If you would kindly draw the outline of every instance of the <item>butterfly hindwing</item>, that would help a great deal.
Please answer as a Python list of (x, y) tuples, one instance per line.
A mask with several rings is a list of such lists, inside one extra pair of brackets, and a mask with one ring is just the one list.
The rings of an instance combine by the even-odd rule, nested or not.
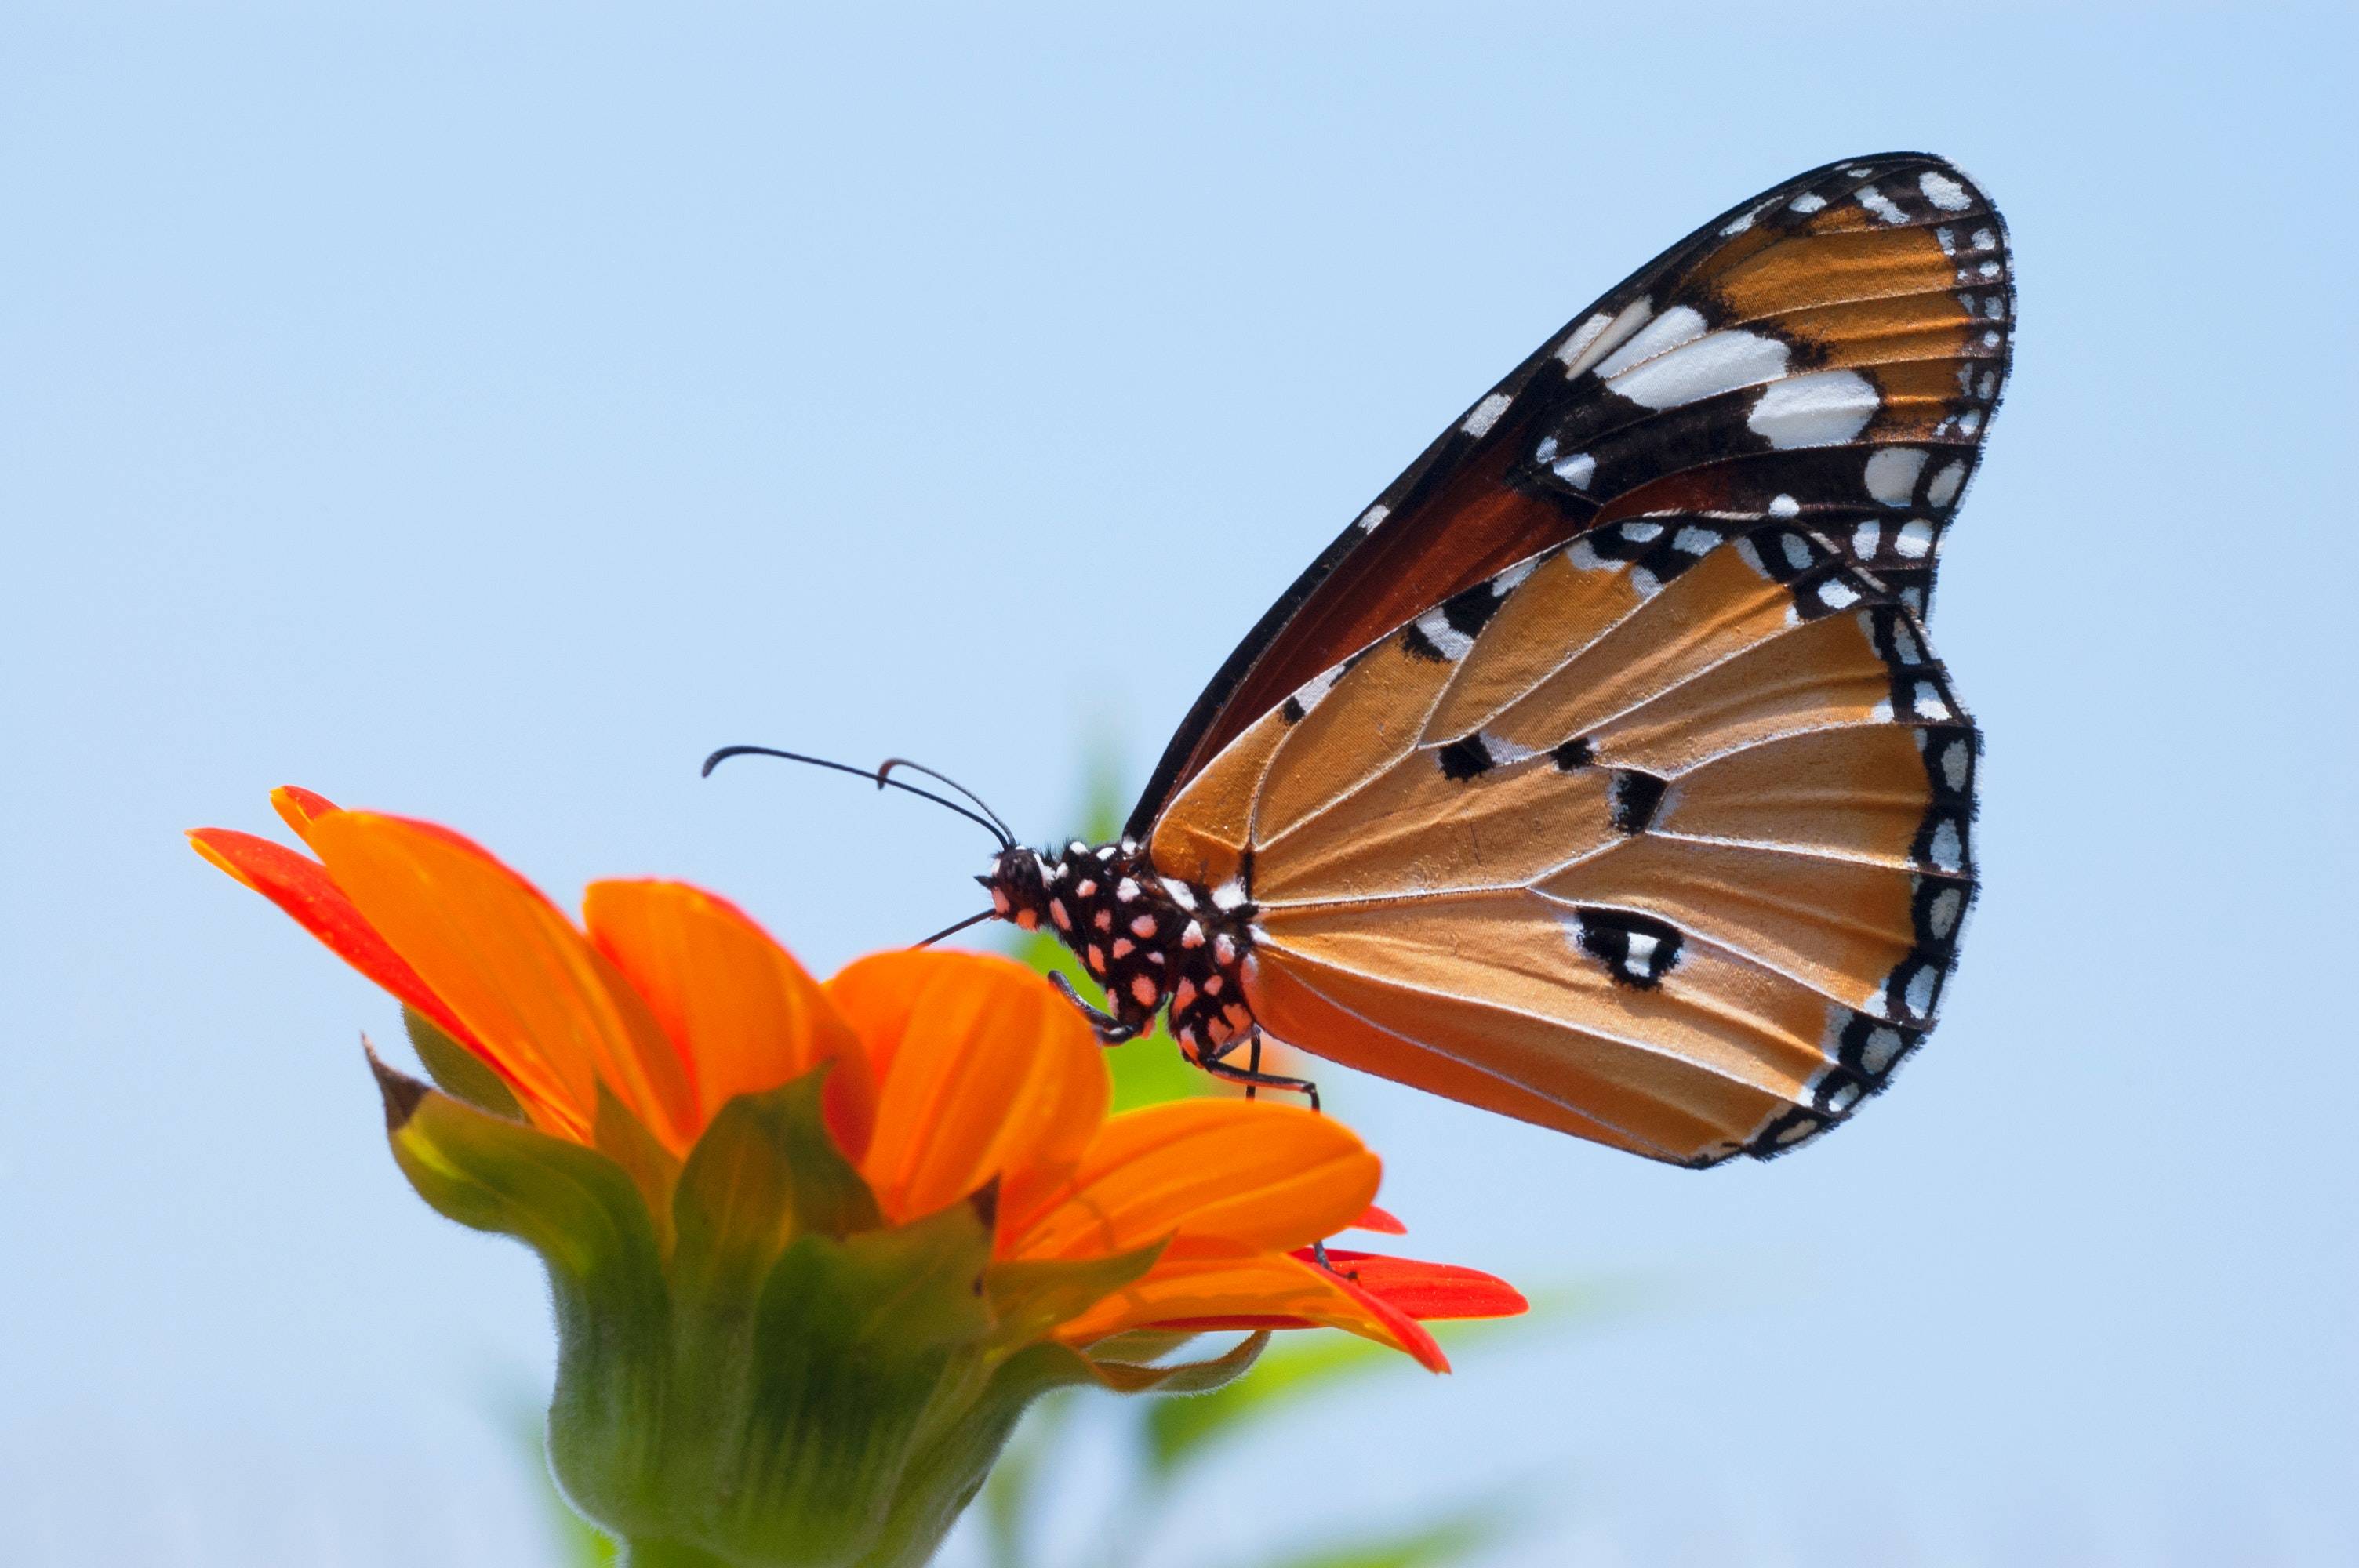
[(1681, 514), (1699, 525), (1777, 512), (1799, 522), (1920, 615), (1928, 604), (1937, 546), (1973, 466), (2006, 375), (2013, 318), (2012, 263), (2000, 217), (1962, 172), (1928, 154), (1897, 153), (1842, 160), (1783, 183), (1702, 226), (1583, 312), (1474, 404), (1320, 556), (1231, 655), (1171, 741), (1129, 825), (1142, 838), (1182, 786), (1249, 726), (1386, 631), (1473, 594), (1502, 569), (1613, 521)]
[(1409, 622), (1303, 686), (1237, 737), (1171, 804), (1148, 848), (1162, 871), (1202, 883), (1247, 881), (1254, 910), (1250, 1004), (1270, 1033), (1351, 1065), (1654, 1157), (1691, 1164), (1780, 1152), (1846, 1117), (1930, 1028), (1974, 881), (1969, 846), (1975, 740), (1911, 609), (1814, 529), (1766, 511), (1750, 518), (1686, 514), (1613, 521), (1503, 571)]

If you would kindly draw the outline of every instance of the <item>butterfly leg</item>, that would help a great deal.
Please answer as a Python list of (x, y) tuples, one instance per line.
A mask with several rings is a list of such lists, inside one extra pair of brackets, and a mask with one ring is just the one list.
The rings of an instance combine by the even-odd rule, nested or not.
[(1141, 1027), (1135, 1023), (1126, 1023), (1083, 1000), (1064, 974), (1053, 971), (1049, 976), (1051, 984), (1092, 1025), (1101, 1044), (1110, 1046), (1121, 1044), (1136, 1037)]
[(1250, 1098), (1259, 1087), (1284, 1089), (1304, 1094), (1314, 1112), (1321, 1111), (1321, 1098), (1315, 1084), (1308, 1079), (1265, 1073), (1259, 1070), (1261, 1034), (1256, 1029), (1249, 1037), (1252, 1048), (1249, 1058), (1250, 1065), (1241, 1067), (1229, 1063), (1226, 1058), (1236, 1049), (1234, 1043), (1216, 1054), (1195, 1057), (1196, 1065), (1214, 1076), (1244, 1085)]
[[(1246, 1097), (1251, 1099), (1262, 1087), (1292, 1090), (1306, 1096), (1314, 1113), (1321, 1111), (1321, 1098), (1316, 1086), (1310, 1080), (1265, 1073), (1260, 1068), (1264, 1035), (1256, 1027), (1247, 1038), (1248, 1065), (1240, 1068), (1227, 1062), (1226, 1057), (1237, 1048), (1235, 1042), (1210, 1057), (1189, 1054), (1193, 1064), (1215, 1076), (1244, 1085)], [(1329, 1258), (1322, 1240), (1312, 1241), (1313, 1260), (1317, 1266), (1342, 1278), (1356, 1280), (1357, 1274), (1338, 1269)]]

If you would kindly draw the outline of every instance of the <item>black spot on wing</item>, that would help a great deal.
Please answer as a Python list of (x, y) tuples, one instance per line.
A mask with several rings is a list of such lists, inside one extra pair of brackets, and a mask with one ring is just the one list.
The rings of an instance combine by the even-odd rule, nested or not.
[(1593, 765), (1594, 762), (1594, 747), (1586, 737), (1575, 737), (1554, 748), (1549, 754), (1559, 771), (1570, 772)]
[(1400, 633), (1400, 643), (1405, 652), (1417, 658), (1436, 663), (1447, 663), (1447, 655), (1430, 639), (1417, 622), (1411, 622)]
[(1290, 725), (1298, 723), (1306, 716), (1307, 710), (1298, 697), (1289, 695), (1279, 707), (1283, 722)]
[(1616, 769), (1614, 773), (1610, 796), (1612, 822), (1618, 831), (1632, 835), (1644, 831), (1655, 817), (1668, 785), (1666, 779), (1636, 769)]
[(1445, 777), (1457, 781), (1470, 780), (1497, 765), (1480, 734), (1471, 734), (1439, 749), (1436, 758)]
[(1641, 989), (1653, 989), (1679, 961), (1684, 939), (1678, 928), (1659, 919), (1625, 911), (1582, 906), (1575, 911), (1577, 942), (1582, 950), (1600, 961), (1614, 983)]
[(1444, 600), (1440, 608), (1446, 622), (1454, 630), (1471, 638), (1480, 633), (1503, 601), (1503, 597), (1490, 581), (1475, 585)]
[(1729, 535), (1725, 524), (1684, 514), (1668, 514), (1614, 523), (1582, 535), (1577, 545), (1602, 560), (1629, 563), (1635, 570), (1645, 573), (1657, 589), (1680, 576)]
[(1773, 1159), (1811, 1141), (1841, 1122), (1843, 1119), (1808, 1107), (1796, 1107), (1777, 1116), (1753, 1141), (1745, 1146), (1743, 1152), (1761, 1160)]

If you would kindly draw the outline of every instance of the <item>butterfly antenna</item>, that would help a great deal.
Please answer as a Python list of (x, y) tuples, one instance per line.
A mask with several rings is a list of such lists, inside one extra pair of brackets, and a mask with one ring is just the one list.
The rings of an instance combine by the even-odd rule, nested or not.
[(944, 773), (907, 758), (892, 757), (880, 763), (875, 774), (880, 789), (887, 783), (889, 774), (895, 768), (907, 768), (942, 783), (971, 801), (998, 827), (1011, 845), (1016, 838), (995, 811), (974, 792)]
[(771, 757), (840, 772), (874, 782), (880, 789), (888, 786), (935, 803), (979, 825), (993, 835), (1003, 849), (1015, 848), (1015, 837), (995, 816), (985, 816), (957, 802), (888, 776), (883, 767), (874, 773), (847, 763), (768, 747), (750, 745), (734, 745), (718, 749), (704, 760), (700, 775), (708, 776), (723, 762), (737, 755), (756, 755)]
[(940, 940), (973, 925), (995, 917), (996, 911), (986, 910), (958, 922), (912, 945), (912, 950), (925, 948)]

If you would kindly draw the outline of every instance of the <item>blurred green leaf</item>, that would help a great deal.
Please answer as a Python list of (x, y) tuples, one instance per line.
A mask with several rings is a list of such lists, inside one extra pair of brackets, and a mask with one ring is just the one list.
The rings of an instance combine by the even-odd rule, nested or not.
[(1063, 1390), (1045, 1396), (1029, 1411), (988, 1478), (980, 1500), (986, 1560), (991, 1568), (1038, 1568), (1037, 1548), (1033, 1539), (1033, 1510), (1045, 1462), (1072, 1419), (1076, 1402), (1073, 1390)]
[(1143, 1422), (1147, 1466), (1157, 1483), (1163, 1483), (1207, 1445), (1232, 1434), (1256, 1416), (1320, 1389), (1380, 1369), (1399, 1354), (1356, 1336), (1338, 1334), (1295, 1336), (1263, 1357), (1256, 1375), (1201, 1397), (1160, 1401), (1147, 1408)]
[(1503, 1502), (1464, 1508), (1424, 1524), (1401, 1530), (1310, 1549), (1300, 1553), (1270, 1561), (1265, 1568), (1430, 1568), (1462, 1562), (1496, 1541), (1513, 1523), (1509, 1509)]
[[(1159, 1027), (1125, 1044), (1108, 1049), (1105, 1058), (1114, 1080), (1113, 1110), (1120, 1111), (1212, 1092), (1216, 1081), (1189, 1065)], [(1105, 739), (1092, 743), (1077, 837), (1092, 843), (1108, 842), (1119, 837), (1125, 810), (1115, 747)], [(1010, 929), (1012, 956), (1041, 973), (1061, 972), (1084, 998), (1095, 995), (1099, 988), (1073, 954), (1048, 932), (1021, 933)]]
[[(1201, 1451), (1246, 1429), (1256, 1419), (1325, 1389), (1372, 1375), (1406, 1374), (1412, 1368), (1397, 1352), (1337, 1331), (1295, 1333), (1263, 1357), (1255, 1376), (1198, 1398), (1160, 1401), (1146, 1410), (1142, 1421), (1146, 1461), (1153, 1484), (1165, 1485)], [(1503, 1336), (1560, 1325), (1610, 1309), (1614, 1294), (1583, 1288), (1560, 1288), (1533, 1296), (1531, 1311), (1516, 1318), (1432, 1325), (1453, 1354)]]
[(517, 1450), (542, 1506), (560, 1568), (610, 1568), (620, 1562), (618, 1546), (572, 1510), (556, 1487), (546, 1462), (544, 1441), (545, 1421), (534, 1401), (519, 1392), (515, 1398), (495, 1401), (508, 1411), (499, 1422), (515, 1434)]

